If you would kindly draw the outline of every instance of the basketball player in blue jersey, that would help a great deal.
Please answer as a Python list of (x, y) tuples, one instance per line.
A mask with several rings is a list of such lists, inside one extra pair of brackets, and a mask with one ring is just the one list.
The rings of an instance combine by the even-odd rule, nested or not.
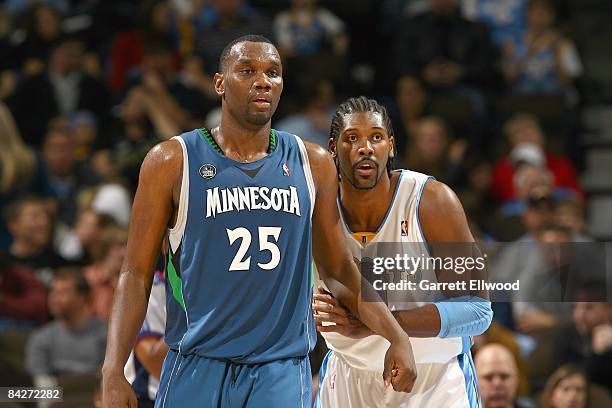
[(153, 277), (151, 272), (164, 235), (168, 234), (167, 273), (167, 325), (165, 338), (169, 348), (162, 371), (155, 407), (307, 407), (311, 400), (312, 380), (307, 356), (316, 341), (311, 304), (312, 293), (311, 272), (312, 257), (329, 290), (374, 332), (389, 340), (390, 348), (380, 359), (385, 368), (381, 377), (397, 391), (410, 391), (416, 378), (410, 340), (384, 303), (362, 301), (362, 278), (346, 245), (338, 245), (345, 240), (336, 202), (338, 187), (336, 168), (329, 154), (320, 147), (302, 142), (297, 136), (271, 129), (271, 118), (277, 106), (283, 86), (281, 58), (273, 44), (262, 36), (245, 36), (232, 41), (223, 51), (213, 85), (223, 104), (220, 125), (213, 129), (197, 129), (159, 144), (151, 150), (143, 162), (133, 206), (126, 258), (116, 291), (110, 322), (106, 356), (103, 368), (103, 407), (136, 407), (136, 399), (122, 371), (143, 320)]
[[(404, 408), (479, 407), (480, 401), (476, 376), (470, 352), (470, 336), (483, 333), (491, 323), (492, 313), (486, 293), (476, 293), (469, 298), (427, 303), (410, 298), (411, 293), (386, 293), (388, 303), (400, 325), (410, 336), (417, 368), (417, 380), (410, 394), (396, 392), (385, 387), (378, 374), (383, 368), (379, 362), (387, 346), (386, 340), (376, 335), (351, 314), (335, 297), (322, 289), (315, 296), (315, 320), (330, 349), (324, 360), (319, 377), (318, 406), (328, 408), (400, 407)], [(343, 228), (349, 247), (358, 260), (379, 243), (399, 243), (409, 256), (419, 257), (437, 243), (467, 243), (460, 251), (471, 252), (473, 241), (462, 206), (450, 188), (426, 175), (406, 170), (393, 171), (394, 143), (392, 127), (386, 109), (373, 100), (360, 97), (351, 99), (340, 105), (332, 121), (330, 136), (330, 149), (341, 178), (338, 204), (345, 222)], [(437, 280), (436, 275), (426, 276), (424, 271), (422, 279)]]

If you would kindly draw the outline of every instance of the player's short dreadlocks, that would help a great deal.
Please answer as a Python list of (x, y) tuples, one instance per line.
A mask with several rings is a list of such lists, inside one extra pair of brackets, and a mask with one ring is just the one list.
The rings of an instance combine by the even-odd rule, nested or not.
[[(368, 98), (364, 96), (350, 98), (339, 105), (332, 119), (329, 136), (337, 143), (338, 138), (341, 128), (344, 127), (344, 115), (360, 112), (371, 112), (381, 114), (387, 132), (390, 138), (394, 136), (391, 120), (385, 107), (379, 104), (376, 100)], [(389, 157), (387, 163), (387, 172), (390, 174), (395, 167), (394, 157)]]

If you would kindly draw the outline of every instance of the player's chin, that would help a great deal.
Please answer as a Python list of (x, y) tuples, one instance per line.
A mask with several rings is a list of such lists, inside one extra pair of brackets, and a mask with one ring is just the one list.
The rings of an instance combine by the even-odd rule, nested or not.
[(259, 111), (255, 112), (249, 112), (247, 115), (247, 119), (249, 123), (260, 126), (264, 125), (270, 121), (272, 116), (271, 111)]
[(355, 175), (354, 180), (354, 187), (359, 190), (369, 190), (375, 187), (376, 186), (377, 178), (374, 176), (363, 176)]

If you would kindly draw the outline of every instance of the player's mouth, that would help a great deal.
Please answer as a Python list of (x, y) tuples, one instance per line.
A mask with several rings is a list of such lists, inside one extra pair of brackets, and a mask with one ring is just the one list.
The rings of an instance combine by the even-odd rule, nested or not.
[(366, 160), (362, 160), (355, 165), (355, 172), (359, 175), (363, 177), (368, 177), (372, 175), (376, 172), (377, 168), (377, 164), (373, 161), (369, 159), (364, 159)]
[(269, 109), (272, 101), (270, 96), (264, 95), (259, 95), (254, 98), (251, 101), (258, 109), (265, 110)]

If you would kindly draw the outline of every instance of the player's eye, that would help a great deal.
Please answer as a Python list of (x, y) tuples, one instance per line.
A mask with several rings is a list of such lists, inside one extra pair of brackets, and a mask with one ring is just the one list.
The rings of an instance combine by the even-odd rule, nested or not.
[(272, 70), (268, 71), (268, 76), (272, 78), (275, 78), (279, 76), (278, 71), (276, 70)]
[(348, 135), (347, 138), (348, 141), (353, 142), (357, 141), (357, 139), (358, 139), (356, 135), (352, 134), (353, 135)]
[(239, 71), (242, 74), (250, 74), (253, 70), (250, 68), (244, 68)]
[(377, 133), (372, 136), (372, 139), (375, 141), (381, 141), (383, 138), (381, 134)]

